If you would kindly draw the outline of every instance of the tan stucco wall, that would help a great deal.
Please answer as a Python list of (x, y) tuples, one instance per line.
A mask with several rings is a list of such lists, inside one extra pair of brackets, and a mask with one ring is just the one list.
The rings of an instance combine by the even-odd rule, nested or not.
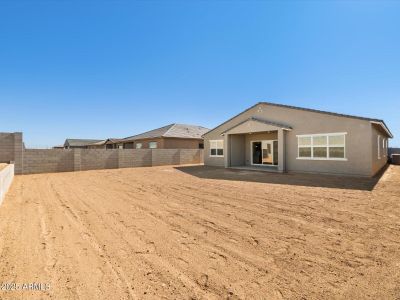
[[(286, 134), (286, 171), (292, 171), (355, 175), (372, 176), (372, 152), (371, 137), (372, 127), (370, 121), (343, 117), (302, 110), (293, 109), (265, 104), (259, 104), (219, 127), (215, 130), (205, 135), (205, 165), (211, 165), (224, 166), (224, 158), (209, 157), (209, 140), (218, 139), (223, 139), (221, 133), (253, 116), (273, 122), (291, 126), (293, 129)], [(301, 160), (297, 159), (297, 135), (310, 134), (339, 133), (337, 132), (347, 132), (346, 139), (346, 155), (347, 161), (315, 160)]]
[[(386, 134), (375, 125), (372, 125), (371, 132), (372, 132), (371, 136), (372, 152), (371, 158), (372, 162), (372, 167), (371, 165), (373, 175), (375, 174), (387, 164), (388, 158), (388, 154), (387, 149), (382, 148), (382, 139), (387, 139), (387, 138)], [(379, 145), (380, 151), (380, 158), (378, 158), (378, 134), (380, 137), (380, 141)]]
[(273, 132), (269, 133), (263, 133), (249, 134), (245, 135), (245, 150), (246, 148), (245, 155), (246, 159), (245, 164), (247, 165), (251, 165), (251, 143), (252, 141), (271, 140), (277, 140), (277, 132)]
[(149, 143), (152, 142), (157, 142), (157, 149), (199, 149), (199, 143), (203, 143), (203, 139), (191, 139), (169, 138), (153, 138), (151, 139), (147, 139), (135, 140), (134, 143), (134, 148), (136, 148), (136, 144), (138, 143), (142, 143), (142, 149), (149, 149)]
[(203, 139), (190, 139), (172, 138), (163, 138), (164, 142), (164, 149), (199, 149), (199, 143), (203, 143)]
[(246, 142), (245, 135), (239, 134), (235, 134), (230, 136), (231, 154), (231, 158), (230, 165), (233, 166), (241, 166), (245, 165), (246, 158), (245, 155), (246, 152), (245, 143)]
[(152, 139), (148, 139), (136, 140), (134, 142), (134, 149), (136, 148), (136, 144), (138, 143), (142, 143), (142, 148), (140, 149), (149, 149), (149, 143), (152, 142), (157, 142), (157, 149), (163, 149), (164, 147), (164, 140), (161, 138), (156, 138)]

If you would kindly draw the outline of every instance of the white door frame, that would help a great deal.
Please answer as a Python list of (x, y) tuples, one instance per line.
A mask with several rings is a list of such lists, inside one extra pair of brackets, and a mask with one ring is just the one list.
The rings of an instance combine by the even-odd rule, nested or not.
[[(250, 141), (250, 159), (251, 165), (257, 166), (268, 165), (266, 164), (254, 164), (253, 161), (253, 143), (256, 142), (261, 142), (261, 146), (262, 144), (262, 142), (266, 142), (271, 143), (272, 147), (271, 145), (272, 162), (271, 166), (276, 166), (278, 165), (274, 164), (274, 147), (273, 149), (274, 143), (275, 141), (279, 141), (275, 139), (276, 140), (254, 140)], [(262, 152), (262, 147), (261, 150)], [(279, 162), (278, 163), (279, 165)]]

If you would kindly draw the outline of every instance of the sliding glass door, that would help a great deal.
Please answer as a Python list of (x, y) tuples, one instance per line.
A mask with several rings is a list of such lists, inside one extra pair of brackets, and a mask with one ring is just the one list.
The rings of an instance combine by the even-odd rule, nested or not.
[(264, 140), (262, 141), (252, 141), (251, 144), (251, 154), (252, 164), (255, 165), (277, 165), (278, 161), (277, 160), (278, 156), (277, 151), (277, 141), (271, 140)]

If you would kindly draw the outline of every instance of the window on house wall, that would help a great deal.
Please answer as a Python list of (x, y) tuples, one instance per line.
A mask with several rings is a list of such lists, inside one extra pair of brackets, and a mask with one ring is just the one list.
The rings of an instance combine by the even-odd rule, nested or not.
[(380, 135), (378, 135), (377, 140), (377, 155), (379, 160), (381, 158), (380, 149), (380, 137), (381, 139)]
[(385, 152), (386, 150), (386, 155), (389, 156), (388, 143), (388, 139), (386, 139), (386, 148)]
[(204, 149), (204, 143), (199, 143), (199, 149)]
[(152, 149), (156, 149), (157, 147), (157, 142), (149, 142), (149, 148)]
[(124, 143), (123, 146), (124, 149), (133, 149), (133, 142), (127, 142), (129, 143)]
[(388, 152), (387, 145), (387, 139), (385, 139), (387, 138), (383, 139), (382, 143), (383, 153), (384, 157), (387, 157), (387, 150)]
[(329, 134), (322, 134), (302, 135), (298, 135), (298, 159), (304, 159), (327, 160), (346, 160), (345, 145), (345, 137), (346, 133), (331, 133)]
[(382, 138), (382, 151), (383, 157), (387, 156), (385, 154), (385, 140), (386, 139)]
[(142, 147), (142, 143), (136, 143), (136, 147), (135, 145), (136, 149), (141, 149)]
[(221, 157), (224, 155), (223, 144), (224, 146), (223, 140), (210, 140), (210, 156), (215, 157)]

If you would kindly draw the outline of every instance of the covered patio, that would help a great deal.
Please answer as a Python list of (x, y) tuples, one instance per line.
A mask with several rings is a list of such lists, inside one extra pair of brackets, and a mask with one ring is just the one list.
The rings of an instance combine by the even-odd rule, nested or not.
[(293, 129), (289, 126), (253, 117), (223, 132), (225, 149), (224, 163), (227, 168), (247, 169), (252, 170), (276, 172), (285, 172), (285, 161), (286, 131)]

